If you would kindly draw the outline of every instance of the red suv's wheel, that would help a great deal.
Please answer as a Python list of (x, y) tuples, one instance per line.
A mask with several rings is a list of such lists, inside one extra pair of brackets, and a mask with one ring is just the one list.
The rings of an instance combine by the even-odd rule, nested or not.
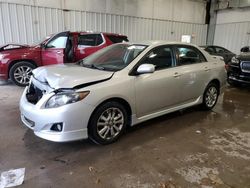
[(30, 78), (32, 74), (32, 70), (37, 67), (36, 66), (29, 62), (25, 61), (21, 61), (16, 63), (11, 67), (9, 74), (11, 80), (17, 85), (23, 87), (28, 85), (29, 83)]

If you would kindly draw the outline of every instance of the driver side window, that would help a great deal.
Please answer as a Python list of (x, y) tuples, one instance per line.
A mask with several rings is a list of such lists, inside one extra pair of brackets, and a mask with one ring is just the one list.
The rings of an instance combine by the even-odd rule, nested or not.
[(67, 38), (69, 37), (65, 36), (60, 36), (50, 41), (46, 46), (48, 48), (65, 48), (66, 46)]
[(151, 64), (155, 65), (155, 70), (159, 70), (169, 68), (173, 66), (173, 53), (171, 48), (170, 47), (162, 46), (164, 47), (159, 47), (152, 50), (146, 57), (142, 62), (141, 64)]

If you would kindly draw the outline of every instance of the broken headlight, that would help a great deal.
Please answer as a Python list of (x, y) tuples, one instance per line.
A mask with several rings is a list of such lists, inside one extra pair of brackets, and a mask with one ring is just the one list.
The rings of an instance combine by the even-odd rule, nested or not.
[(68, 104), (74, 103), (79, 101), (85, 98), (89, 93), (89, 91), (80, 92), (70, 91), (64, 91), (66, 92), (61, 92), (56, 94), (50, 98), (47, 102), (45, 106), (45, 108), (54, 108), (62, 106)]

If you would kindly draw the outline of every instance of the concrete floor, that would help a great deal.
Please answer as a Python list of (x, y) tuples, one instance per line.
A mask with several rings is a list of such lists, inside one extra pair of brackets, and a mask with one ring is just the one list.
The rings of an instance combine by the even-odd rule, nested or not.
[(209, 112), (201, 111), (197, 108), (188, 109), (182, 112), (173, 113), (141, 124), (130, 130), (116, 143), (106, 146), (98, 146), (86, 140), (77, 142), (60, 144), (43, 140), (34, 136), (33, 132), (22, 126), (19, 116), (18, 101), (23, 89), (12, 85), (1, 85), (0, 95), (0, 171), (25, 167), (26, 171), (24, 184), (20, 187), (40, 188), (53, 187), (105, 187), (109, 188), (118, 187), (130, 187), (149, 188), (153, 187), (168, 188), (218, 188), (250, 188), (250, 90), (227, 87), (225, 93), (221, 96), (215, 109)]

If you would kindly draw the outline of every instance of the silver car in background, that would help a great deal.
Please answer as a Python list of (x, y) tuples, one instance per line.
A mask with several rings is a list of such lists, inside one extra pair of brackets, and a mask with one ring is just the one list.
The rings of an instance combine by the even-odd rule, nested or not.
[(116, 141), (128, 126), (132, 126), (147, 120), (175, 111), (200, 104), (205, 109), (210, 110), (215, 106), (219, 95), (226, 82), (226, 72), (224, 66), (224, 62), (214, 59), (205, 51), (194, 45), (179, 43), (173, 43), (162, 41), (151, 41), (149, 42), (116, 44), (103, 49), (79, 62), (75, 66), (60, 65), (41, 67), (34, 70), (32, 78), (28, 87), (26, 87), (21, 98), (20, 103), (21, 118), (23, 123), (28, 127), (33, 130), (36, 135), (47, 140), (58, 142), (64, 142), (88, 138), (100, 144), (108, 144)]

